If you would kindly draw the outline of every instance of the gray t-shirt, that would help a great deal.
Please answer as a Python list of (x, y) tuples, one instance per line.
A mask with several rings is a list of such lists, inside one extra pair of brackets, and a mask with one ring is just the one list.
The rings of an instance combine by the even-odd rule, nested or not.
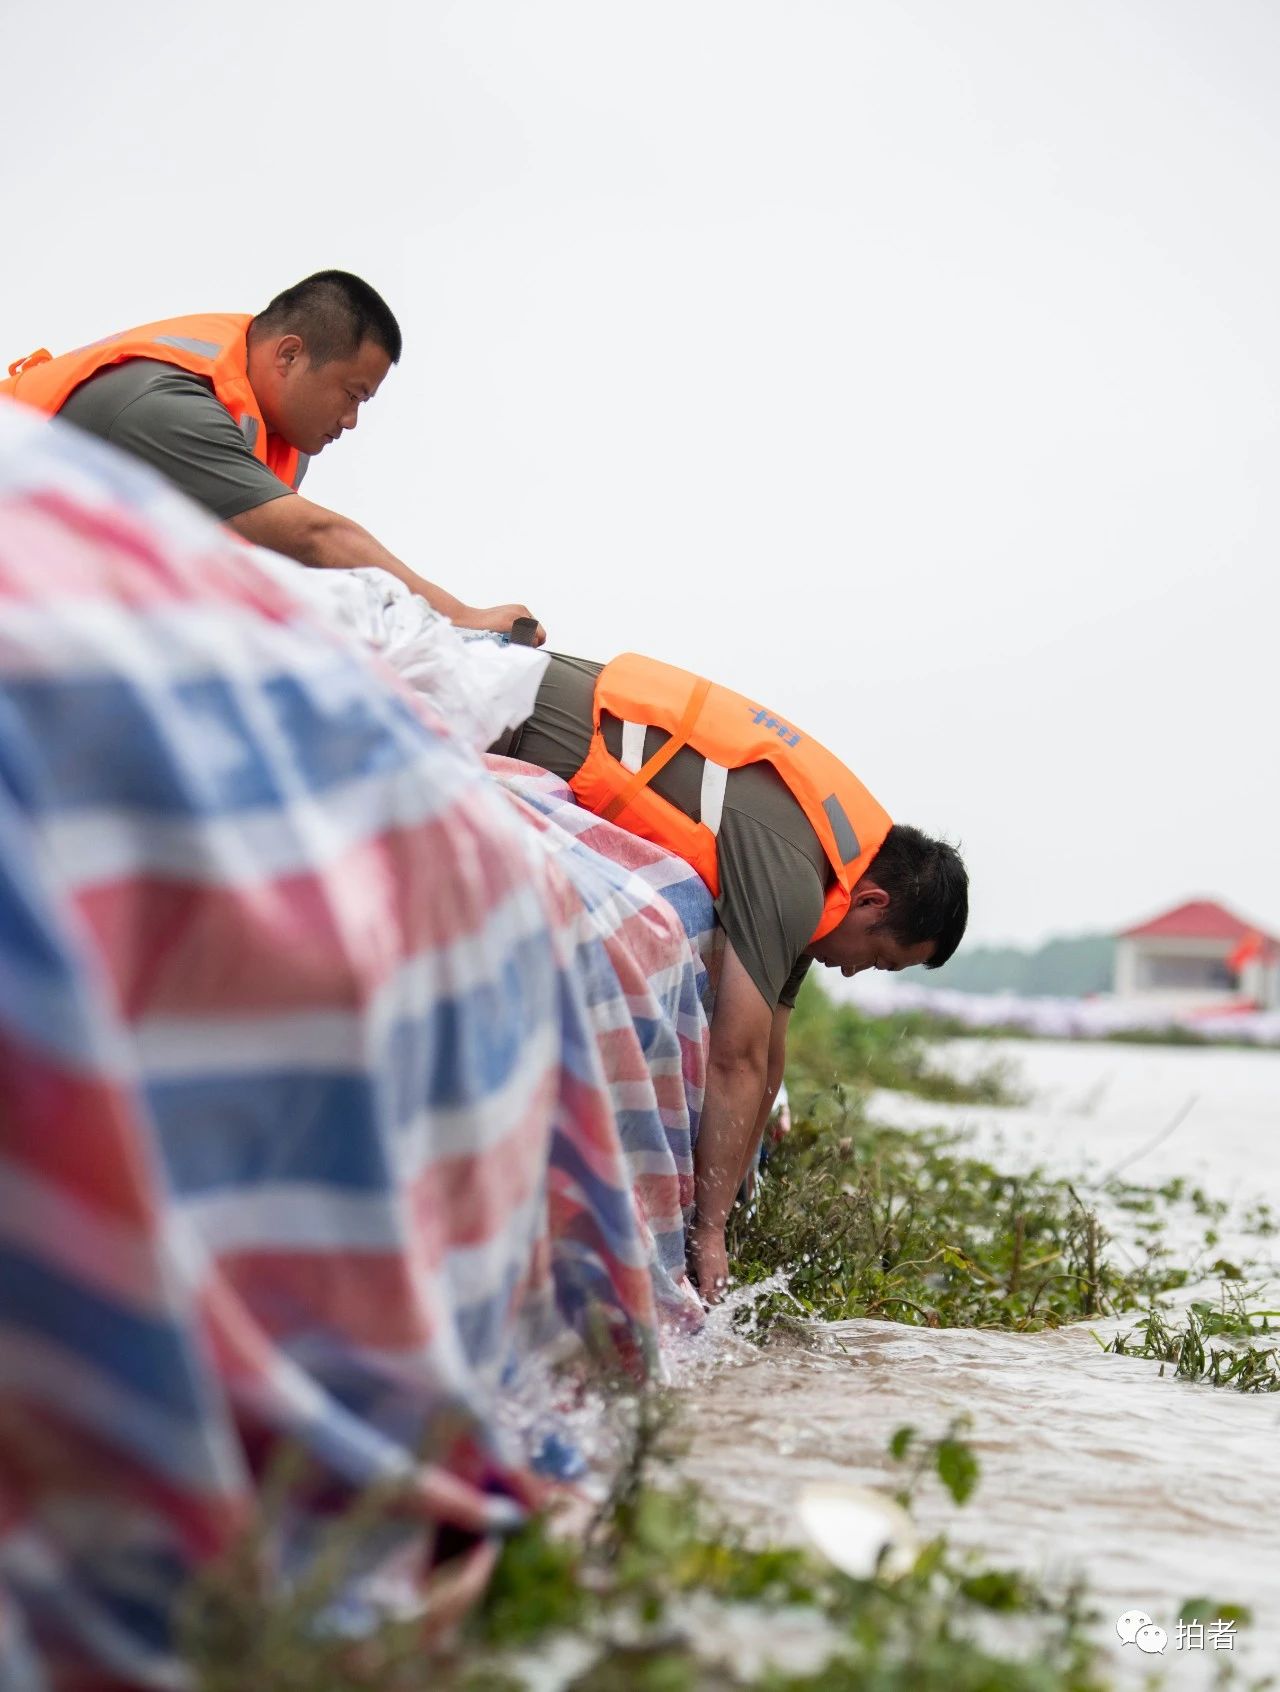
[[(773, 767), (762, 762), (729, 772), (717, 845), (720, 884), (715, 913), (749, 975), (770, 1006), (792, 1006), (812, 960), (807, 949), (821, 916), (830, 870), (823, 848), (800, 806)], [(585, 761), (592, 733), (594, 683), (602, 664), (553, 654), (530, 717), (491, 749), (536, 764), (569, 781)], [(703, 758), (685, 747), (654, 777), (653, 790), (696, 820), (699, 816)], [(621, 751), (621, 724), (606, 714), (602, 725), (606, 744), (616, 757)], [(653, 728), (646, 735), (643, 757), (648, 759), (669, 737)]]
[(61, 418), (146, 462), (219, 520), (224, 521), (293, 491), (253, 455), (235, 420), (216, 397), (210, 380), (160, 361), (133, 359), (100, 370), (74, 390), (59, 412)]

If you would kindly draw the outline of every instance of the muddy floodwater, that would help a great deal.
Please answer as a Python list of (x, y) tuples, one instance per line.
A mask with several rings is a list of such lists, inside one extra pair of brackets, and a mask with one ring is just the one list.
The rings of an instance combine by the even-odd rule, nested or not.
[[(719, 1315), (675, 1368), (693, 1438), (684, 1466), (727, 1514), (763, 1538), (800, 1539), (795, 1500), (811, 1482), (845, 1481), (892, 1487), (885, 1442), (902, 1422), (938, 1432), (955, 1412), (968, 1411), (984, 1473), (978, 1495), (961, 1510), (931, 1490), (917, 1508), (926, 1532), (944, 1526), (957, 1542), (980, 1547), (990, 1560), (1061, 1581), (1078, 1574), (1096, 1602), (1116, 1684), (1135, 1685), (1157, 1670), (1171, 1687), (1206, 1686), (1226, 1659), (1225, 1645), (1175, 1644), (1181, 1601), (1196, 1596), (1249, 1605), (1254, 1624), (1237, 1630), (1229, 1659), (1250, 1677), (1280, 1671), (1280, 1394), (1254, 1395), (1161, 1377), (1156, 1363), (1105, 1354), (1096, 1340), (1133, 1327), (1132, 1317), (1029, 1335), (855, 1321), (823, 1327), (815, 1350), (787, 1344), (760, 1352), (735, 1339)], [(964, 1041), (945, 1049), (943, 1061), (960, 1070), (1006, 1056), (1030, 1098), (1024, 1106), (1002, 1109), (929, 1105), (902, 1095), (876, 1095), (874, 1114), (894, 1123), (962, 1126), (1006, 1169), (1038, 1163), (1079, 1180), (1082, 1198), (1118, 1165), (1127, 1179), (1157, 1187), (1180, 1175), (1242, 1211), (1262, 1199), (1280, 1212), (1280, 1053), (1089, 1044)], [(1211, 1261), (1219, 1255), (1265, 1262), (1264, 1275), (1275, 1275), (1280, 1241), (1244, 1234), (1224, 1217), (1218, 1243), (1204, 1247), (1205, 1220), (1185, 1206), (1169, 1228), (1180, 1262)], [(1163, 1654), (1147, 1656), (1116, 1638), (1115, 1618), (1132, 1609), (1144, 1612), (1169, 1634)], [(1120, 1251), (1136, 1244), (1133, 1218), (1097, 1198)], [(1280, 1279), (1272, 1281), (1265, 1305), (1277, 1308)]]

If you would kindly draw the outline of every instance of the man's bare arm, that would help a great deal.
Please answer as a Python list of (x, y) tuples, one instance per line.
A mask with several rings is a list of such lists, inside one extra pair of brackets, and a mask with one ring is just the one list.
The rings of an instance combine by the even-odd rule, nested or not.
[(695, 1155), (695, 1218), (690, 1240), (690, 1254), (703, 1297), (713, 1303), (722, 1295), (727, 1276), (727, 1257), (723, 1232), (740, 1183), (740, 1174), (761, 1108), (768, 1069), (768, 1054), (773, 1012), (727, 940), (712, 1023), (704, 1104)]
[[(509, 632), (515, 619), (531, 615), (524, 605), (516, 603), (485, 608), (470, 607), (442, 588), (420, 577), (358, 524), (293, 492), (230, 518), (227, 523), (246, 540), (278, 552), (305, 565), (324, 568), (376, 567), (387, 571), (460, 627)], [(537, 645), (545, 641), (545, 632), (539, 625)]]
[(787, 1028), (792, 1008), (781, 1004), (774, 1010), (770, 1029), (765, 1087), (753, 1134), (748, 1143), (740, 1175), (739, 1188), (745, 1182), (753, 1182), (756, 1156), (771, 1115), (784, 1076)]

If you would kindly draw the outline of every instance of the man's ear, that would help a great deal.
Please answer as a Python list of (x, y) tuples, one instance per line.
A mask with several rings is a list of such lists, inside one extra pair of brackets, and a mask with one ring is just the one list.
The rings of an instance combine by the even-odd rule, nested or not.
[(853, 890), (852, 903), (854, 907), (867, 907), (883, 910), (887, 909), (891, 902), (888, 892), (875, 883), (867, 881), (864, 876)]
[(273, 362), (282, 375), (296, 365), (305, 351), (301, 338), (295, 334), (289, 334), (279, 338), (274, 349)]

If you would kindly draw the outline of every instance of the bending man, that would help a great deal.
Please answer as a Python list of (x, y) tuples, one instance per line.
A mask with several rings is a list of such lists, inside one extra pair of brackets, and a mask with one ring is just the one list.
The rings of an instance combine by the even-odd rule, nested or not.
[(849, 976), (868, 968), (938, 967), (955, 952), (968, 920), (968, 876), (955, 848), (893, 821), (857, 778), (816, 742), (758, 702), (654, 660), (626, 654), (605, 665), (553, 654), (531, 717), (490, 750), (546, 767), (567, 781), (580, 804), (685, 858), (709, 886), (726, 940), (713, 1013), (706, 1093), (695, 1157), (696, 1211), (690, 1235), (690, 1260), (705, 1298), (715, 1301), (727, 1277), (725, 1227), (731, 1205), (752, 1160), (783, 1074), (787, 1022), (803, 977), (815, 960)]
[(147, 324), (55, 358), (42, 349), (13, 364), (0, 392), (75, 424), (152, 465), (191, 498), (247, 540), (311, 566), (345, 568), (372, 566), (389, 571), (459, 626), (507, 631), (528, 609), (519, 603), (477, 609), (422, 578), (357, 523), (298, 494), (309, 460), (356, 426), (361, 406), (372, 398), (401, 352), (402, 338), (396, 319), (373, 287), (345, 271), (320, 272), (278, 295), (259, 315), (205, 314)]

